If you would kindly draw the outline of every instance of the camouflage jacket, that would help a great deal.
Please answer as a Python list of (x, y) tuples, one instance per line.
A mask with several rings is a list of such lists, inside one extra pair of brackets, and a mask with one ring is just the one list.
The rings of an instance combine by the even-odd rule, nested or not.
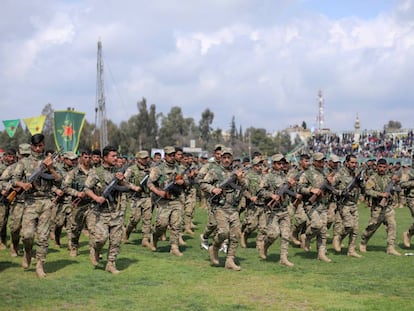
[(411, 167), (407, 173), (402, 172), (404, 173), (401, 174), (405, 177), (401, 177), (401, 180), (400, 185), (402, 189), (404, 189), (406, 195), (411, 198), (414, 198), (414, 169), (412, 168)]
[(151, 167), (147, 184), (149, 190), (155, 187), (165, 191), (167, 186), (171, 186), (169, 191), (169, 200), (173, 200), (181, 197), (182, 198), (185, 185), (178, 185), (174, 183), (177, 178), (183, 178), (182, 174), (181, 176), (182, 171), (177, 164), (173, 163), (169, 163), (163, 160), (158, 166)]
[[(312, 188), (321, 188), (327, 181), (323, 171), (315, 168), (316, 167), (312, 166), (302, 174), (299, 179), (298, 184), (298, 189), (299, 193), (303, 195), (303, 200), (304, 204), (310, 204), (309, 199), (314, 195), (310, 192)], [(324, 194), (318, 197), (314, 203), (315, 204), (326, 204), (326, 199)]]
[(125, 175), (125, 180), (135, 185), (140, 186), (141, 183), (146, 177), (147, 179), (144, 186), (140, 188), (144, 189), (141, 191), (135, 196), (133, 197), (139, 198), (148, 197), (150, 196), (150, 192), (148, 187), (148, 183), (150, 168), (142, 165), (138, 163), (135, 164), (127, 168), (124, 175)]
[[(351, 171), (348, 167), (343, 166), (337, 171), (333, 177), (333, 182), (332, 186), (334, 186), (339, 192), (343, 194), (343, 191), (351, 184), (355, 177), (355, 172)], [(361, 190), (357, 183), (352, 189), (351, 189), (346, 197), (342, 195), (338, 201), (345, 205), (353, 205), (357, 204), (358, 200)]]
[[(77, 197), (79, 193), (84, 191), (86, 179), (90, 170), (86, 171), (82, 168), (80, 164), (77, 165), (65, 175), (62, 184), (62, 190), (67, 194), (73, 197)], [(89, 197), (85, 196), (82, 200), (83, 203), (90, 202), (91, 200)]]
[(245, 195), (248, 200), (253, 196), (257, 196), (258, 198), (256, 202), (253, 204), (258, 205), (264, 205), (263, 188), (263, 181), (265, 177), (260, 171), (258, 172), (253, 169), (249, 170), (248, 170), (246, 174), (244, 180), (245, 178), (246, 188)]
[[(15, 170), (14, 170), (12, 179), (13, 187), (17, 187), (16, 182), (28, 182), (29, 178), (33, 173), (41, 164), (41, 161), (45, 158), (42, 156), (37, 156), (32, 153), (31, 155), (18, 161)], [(28, 191), (25, 192), (25, 195), (29, 195), (37, 197), (52, 197), (53, 193), (60, 187), (61, 179), (56, 181), (54, 180), (45, 179), (40, 176), (34, 183), (34, 187)], [(44, 173), (49, 174), (51, 173), (47, 170), (45, 170)], [(56, 171), (60, 176), (59, 171)]]
[[(366, 194), (371, 197), (372, 197), (373, 201), (373, 205), (378, 205), (382, 199), (382, 193), (386, 192), (387, 187), (389, 184), (391, 180), (391, 176), (389, 174), (379, 175), (376, 171), (375, 173), (371, 175), (368, 179), (366, 183), (365, 190), (366, 188)], [(387, 203), (388, 206), (392, 205), (392, 196), (388, 198)]]
[(210, 169), (206, 174), (202, 180), (200, 180), (200, 189), (210, 194), (211, 204), (215, 206), (219, 206), (223, 208), (238, 208), (241, 199), (246, 188), (246, 184), (243, 178), (242, 182), (236, 178), (233, 183), (235, 187), (229, 186), (225, 187), (220, 195), (216, 196), (212, 194), (213, 189), (218, 187), (225, 181), (232, 177), (234, 173), (231, 169), (227, 169), (221, 165), (219, 166), (214, 166), (214, 169)]

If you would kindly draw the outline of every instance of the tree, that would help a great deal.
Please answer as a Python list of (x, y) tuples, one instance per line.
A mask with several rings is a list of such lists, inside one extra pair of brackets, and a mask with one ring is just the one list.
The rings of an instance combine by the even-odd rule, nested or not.
[(183, 146), (185, 139), (189, 134), (191, 127), (194, 123), (194, 120), (191, 118), (184, 118), (180, 107), (172, 107), (170, 111), (166, 117), (162, 117), (161, 127), (159, 131), (159, 141), (162, 146), (171, 145), (176, 145)]
[(46, 116), (46, 117), (42, 133), (44, 134), (45, 138), (46, 149), (54, 149), (56, 148), (54, 140), (54, 110), (51, 104), (49, 102), (43, 109), (41, 113), (41, 114)]
[(235, 143), (237, 132), (236, 128), (235, 117), (233, 116), (231, 121), (230, 128), (230, 144), (232, 147)]
[(212, 112), (208, 109), (205, 109), (201, 115), (201, 119), (200, 119), (198, 128), (200, 133), (200, 137), (202, 146), (203, 149), (207, 149), (207, 147), (211, 139), (211, 132), (212, 130), (211, 125), (213, 121), (214, 117), (214, 113)]
[(278, 132), (274, 139), (274, 149), (275, 153), (280, 153), (285, 154), (292, 150), (292, 146), (290, 136), (286, 131), (281, 131), (279, 132)]
[(307, 125), (305, 121), (303, 121), (301, 126), (305, 131), (307, 129)]
[(402, 125), (400, 121), (396, 121), (390, 120), (391, 121), (387, 121), (389, 122), (384, 126), (386, 130), (397, 130), (402, 128)]

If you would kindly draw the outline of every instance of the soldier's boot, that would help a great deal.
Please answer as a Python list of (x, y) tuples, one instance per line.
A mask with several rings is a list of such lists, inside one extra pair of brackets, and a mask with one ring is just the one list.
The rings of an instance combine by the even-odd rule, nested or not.
[(184, 233), (190, 235), (194, 235), (194, 231), (192, 230), (190, 222), (189, 224), (188, 222), (185, 226), (185, 228)]
[(32, 251), (30, 250), (26, 250), (25, 248), (22, 261), (22, 265), (23, 269), (28, 269), (30, 267), (32, 255)]
[(7, 248), (7, 243), (6, 241), (2, 239), (0, 242), (0, 250), (6, 250)]
[(407, 231), (403, 233), (403, 243), (406, 248), (410, 248), (410, 242), (411, 236), (409, 232)]
[(291, 237), (291, 241), (294, 245), (298, 246), (301, 246), (301, 242), (297, 239), (295, 235), (292, 233)]
[(94, 247), (90, 247), (90, 253), (89, 257), (91, 262), (94, 267), (98, 266), (99, 264), (99, 254)]
[(264, 241), (257, 241), (256, 245), (258, 250), (259, 256), (261, 259), (265, 260), (267, 259), (267, 255), (265, 251), (265, 245)]
[(280, 259), (279, 263), (282, 265), (289, 267), (293, 267), (294, 265), (293, 263), (288, 260), (287, 254), (282, 254), (280, 255)]
[(18, 255), (18, 241), (16, 244), (13, 240), (12, 243), (10, 245), (10, 253), (11, 257), (17, 257)]
[(218, 256), (219, 248), (218, 248), (213, 245), (211, 245), (208, 250), (209, 250), (210, 259), (212, 264), (216, 266), (219, 266), (219, 258)]
[(246, 248), (247, 246), (246, 240), (246, 236), (244, 232), (241, 233), (240, 241), (240, 245), (242, 248)]
[(180, 246), (184, 246), (188, 244), (183, 240), (182, 234), (180, 232), (179, 237), (179, 244)]
[(331, 259), (330, 259), (326, 256), (325, 249), (324, 247), (320, 247), (318, 251), (318, 255), (317, 259), (327, 263), (331, 262)]
[(78, 246), (74, 244), (72, 244), (71, 247), (70, 252), (70, 256), (73, 257), (77, 257), (78, 255)]
[(241, 267), (235, 264), (234, 260), (234, 256), (227, 256), (225, 264), (225, 268), (228, 269), (236, 271), (240, 271), (241, 269)]
[(122, 242), (125, 244), (129, 243), (129, 238), (132, 231), (132, 230), (133, 229), (128, 226), (129, 227), (123, 230), (123, 235)]
[(170, 254), (171, 254), (175, 256), (181, 257), (182, 255), (183, 257), (183, 253), (180, 252), (178, 245), (174, 244), (171, 245)]
[(197, 225), (195, 225), (192, 221), (190, 224), (191, 229), (197, 229), (198, 228)]
[(347, 256), (358, 258), (359, 258), (363, 257), (357, 253), (355, 249), (355, 246), (351, 245), (348, 248)]
[(120, 273), (120, 272), (116, 267), (115, 261), (108, 261), (105, 268), (105, 271), (109, 272), (115, 275)]
[(341, 252), (341, 245), (340, 236), (336, 235), (334, 235), (332, 241), (332, 245), (335, 251), (339, 253)]
[(307, 238), (306, 234), (302, 234), (301, 237), (301, 247), (305, 252), (309, 252), (310, 250), (310, 239)]
[(147, 238), (143, 238), (141, 244), (142, 247), (146, 248), (150, 248), (151, 244), (149, 239)]
[(208, 238), (206, 239), (202, 233), (200, 236), (200, 245), (202, 249), (204, 249), (208, 250), (209, 248)]
[(162, 242), (163, 241), (166, 241), (167, 240), (166, 233), (164, 232), (161, 237)]
[(55, 240), (55, 233), (53, 228), (51, 228), (49, 237), (50, 237), (51, 240)]
[(151, 235), (150, 246), (148, 248), (153, 252), (155, 252), (157, 247), (158, 238), (159, 237), (154, 234)]
[(361, 253), (366, 253), (367, 249), (366, 247), (367, 247), (366, 243), (361, 242), (359, 246), (359, 249)]
[(46, 273), (44, 271), (44, 267), (43, 269), (44, 262), (42, 260), (38, 260), (36, 266), (36, 273), (39, 278), (44, 278), (46, 277)]
[(387, 248), (387, 254), (397, 256), (402, 256), (400, 255), (402, 254), (397, 251), (395, 249), (393, 245), (389, 245)]

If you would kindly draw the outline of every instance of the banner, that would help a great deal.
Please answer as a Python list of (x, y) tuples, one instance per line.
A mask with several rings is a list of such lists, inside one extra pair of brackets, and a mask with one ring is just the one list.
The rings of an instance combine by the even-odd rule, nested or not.
[(37, 117), (27, 118), (23, 119), (26, 126), (29, 130), (32, 136), (33, 135), (38, 134), (42, 132), (46, 117), (45, 115), (42, 115)]
[(3, 120), (3, 123), (6, 130), (10, 138), (11, 138), (14, 136), (17, 129), (19, 125), (20, 121), (21, 120), (17, 119), (15, 120)]
[(80, 136), (84, 124), (85, 118), (85, 113), (73, 111), (65, 110), (67, 111), (54, 111), (54, 135), (56, 147), (58, 148), (62, 147), (64, 151), (71, 151), (76, 152), (79, 144)]

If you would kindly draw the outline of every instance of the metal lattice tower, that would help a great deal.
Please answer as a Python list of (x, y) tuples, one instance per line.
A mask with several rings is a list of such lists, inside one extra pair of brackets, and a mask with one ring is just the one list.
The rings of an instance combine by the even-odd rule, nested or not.
[(102, 56), (102, 44), (100, 40), (98, 41), (97, 64), (97, 69), (96, 92), (96, 102), (95, 111), (96, 115), (95, 120), (95, 127), (99, 129), (99, 149), (102, 151), (103, 148), (108, 145), (107, 121), (106, 116), (106, 110), (104, 88), (104, 68)]
[(318, 126), (318, 130), (320, 133), (324, 126), (324, 100), (323, 95), (321, 90), (319, 90), (318, 95), (318, 99), (317, 97), (318, 103), (318, 114), (316, 119)]

